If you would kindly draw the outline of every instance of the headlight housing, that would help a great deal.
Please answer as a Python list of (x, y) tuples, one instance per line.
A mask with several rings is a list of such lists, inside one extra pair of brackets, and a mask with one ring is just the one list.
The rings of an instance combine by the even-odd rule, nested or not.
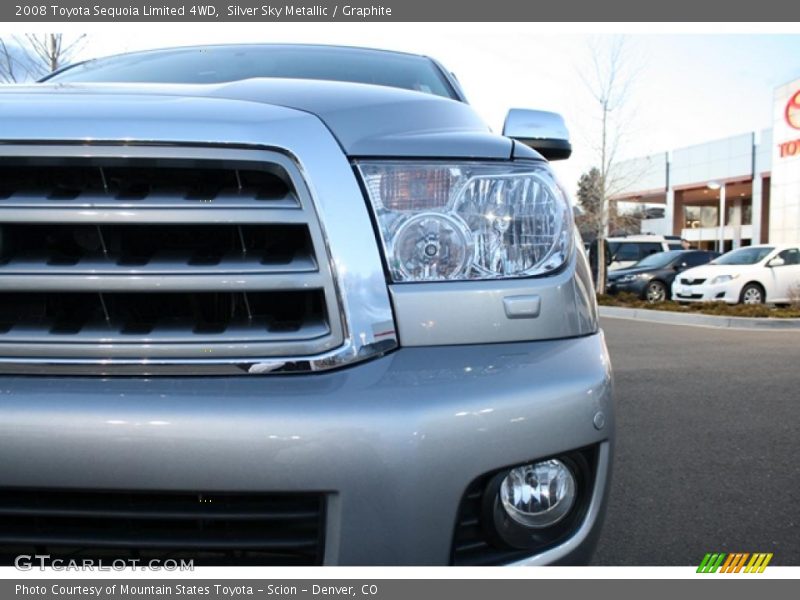
[(632, 274), (628, 274), (622, 276), (617, 279), (617, 283), (627, 283), (635, 281), (638, 277), (638, 275)]
[(725, 283), (734, 279), (739, 275), (720, 275), (713, 278), (711, 282), (712, 285), (718, 284)]
[(572, 250), (573, 230), (572, 211), (566, 195), (545, 164), (533, 162), (474, 162), (456, 163), (409, 161), (361, 161), (356, 164), (374, 212), (391, 278), (397, 282), (514, 278), (545, 274), (561, 267), (568, 259)]

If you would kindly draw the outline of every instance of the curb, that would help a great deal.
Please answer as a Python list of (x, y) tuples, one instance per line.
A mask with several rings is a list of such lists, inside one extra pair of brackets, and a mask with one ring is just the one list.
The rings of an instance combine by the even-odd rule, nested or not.
[(701, 326), (719, 328), (759, 330), (795, 330), (800, 331), (800, 319), (795, 319), (732, 317), (698, 314), (691, 314), (645, 309), (604, 306), (599, 306), (599, 315), (603, 317), (627, 319), (668, 324)]

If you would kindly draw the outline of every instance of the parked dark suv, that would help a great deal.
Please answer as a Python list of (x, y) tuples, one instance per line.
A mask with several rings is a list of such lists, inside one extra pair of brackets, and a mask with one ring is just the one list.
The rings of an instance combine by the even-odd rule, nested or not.
[(671, 296), (671, 285), (677, 274), (687, 269), (705, 264), (720, 255), (716, 252), (695, 250), (676, 250), (652, 254), (639, 261), (630, 267), (609, 272), (606, 291), (610, 294), (615, 294), (619, 292), (627, 292), (632, 293), (652, 303), (669, 300)]

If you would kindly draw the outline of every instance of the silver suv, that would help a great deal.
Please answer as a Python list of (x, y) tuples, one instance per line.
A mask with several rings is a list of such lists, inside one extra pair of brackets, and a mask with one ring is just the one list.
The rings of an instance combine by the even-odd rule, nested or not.
[(468, 105), (455, 78), (429, 57), (338, 47), (260, 45), (187, 48), (131, 54), (76, 64), (35, 85), (5, 87), (0, 94), (0, 550), (6, 563), (18, 554), (106, 558), (192, 558), (196, 564), (542, 564), (587, 562), (598, 533), (608, 490), (613, 434), (611, 370), (597, 315), (589, 270), (574, 227), (570, 202), (544, 159), (567, 157), (571, 149), (560, 116), (535, 111), (511, 110), (503, 135), (493, 134)]

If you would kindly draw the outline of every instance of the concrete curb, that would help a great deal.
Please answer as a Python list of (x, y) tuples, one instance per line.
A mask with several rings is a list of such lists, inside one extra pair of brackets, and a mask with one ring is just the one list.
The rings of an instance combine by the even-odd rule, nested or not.
[(793, 330), (800, 331), (800, 319), (760, 318), (732, 317), (709, 315), (680, 313), (656, 310), (605, 306), (599, 306), (599, 315), (603, 317), (629, 319), (668, 324), (701, 326), (719, 328), (762, 330)]

